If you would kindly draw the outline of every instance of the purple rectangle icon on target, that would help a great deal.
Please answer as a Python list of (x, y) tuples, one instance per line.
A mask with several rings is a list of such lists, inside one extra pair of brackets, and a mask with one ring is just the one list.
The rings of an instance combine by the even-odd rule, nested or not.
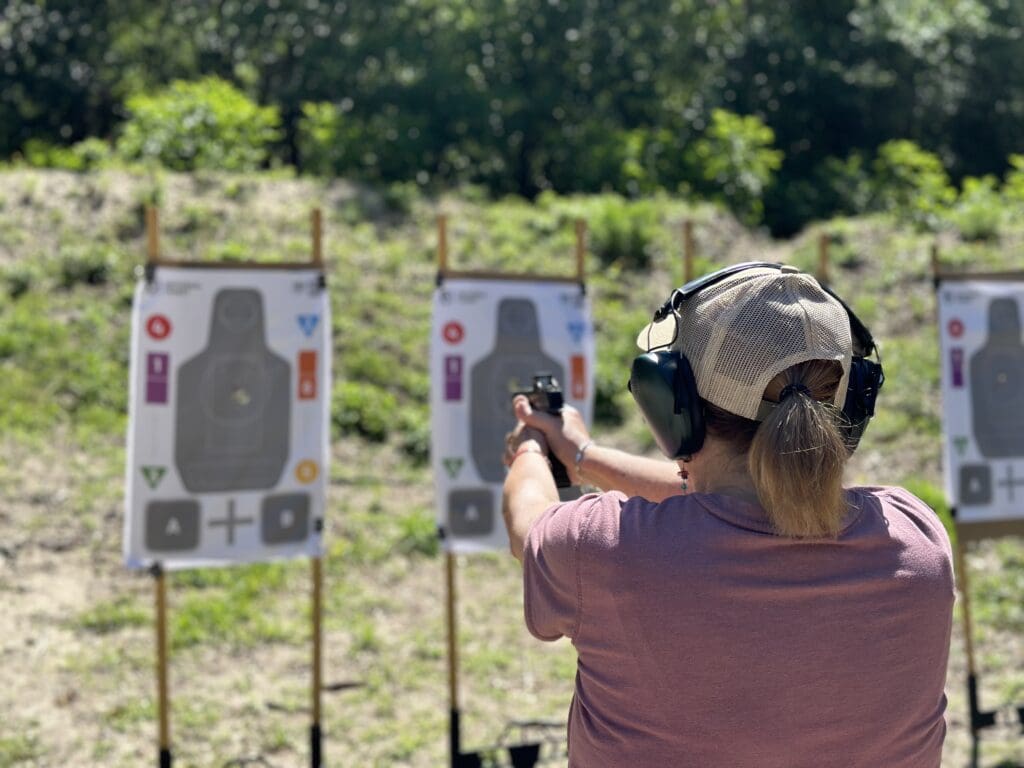
[(962, 348), (951, 348), (952, 379), (952, 386), (956, 388), (962, 388), (964, 385), (963, 370), (963, 362), (964, 352)]
[(463, 379), (463, 358), (460, 356), (445, 356), (444, 361), (445, 389), (445, 401), (462, 401)]
[(169, 353), (148, 353), (146, 365), (146, 403), (166, 404), (168, 399), (168, 383)]

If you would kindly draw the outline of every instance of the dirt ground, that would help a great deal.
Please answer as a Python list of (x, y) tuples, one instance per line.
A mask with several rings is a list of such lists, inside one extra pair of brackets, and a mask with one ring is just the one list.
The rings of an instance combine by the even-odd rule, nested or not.
[[(149, 577), (125, 573), (119, 560), (120, 511), (112, 496), (103, 499), (90, 526), (72, 509), (70, 489), (86, 457), (44, 463), (17, 450), (3, 473), (5, 503), (0, 516), (0, 670), (0, 766), (136, 766), (155, 763), (154, 632), (148, 619), (106, 634), (89, 631), (77, 619), (91, 607), (129, 595), (151, 611), (153, 589)], [(382, 652), (371, 658), (360, 652), (351, 626), (328, 613), (325, 617), (325, 752), (328, 765), (444, 765), (447, 743), (442, 557), (404, 559), (379, 570), (359, 567), (326, 583), (328, 607), (350, 599), (355, 582), (374, 595), (377, 632), (384, 638)], [(271, 643), (242, 648), (200, 646), (172, 657), (171, 678), (176, 765), (207, 766), (237, 765), (298, 766), (307, 764), (309, 647), (301, 643)], [(568, 645), (545, 646), (529, 639), (521, 626), (515, 570), (501, 560), (460, 561), (464, 659), (463, 682), (466, 744), (493, 743), (508, 717), (535, 713), (556, 723), (563, 719), (571, 685), (572, 655)], [(982, 626), (976, 636), (984, 705), (1024, 703), (1024, 699), (1004, 700), (1009, 690), (1021, 694), (1021, 639)], [(968, 730), (963, 637), (959, 620), (954, 629), (947, 684), (949, 728), (943, 767), (972, 765)], [(976, 766), (1005, 768), (1024, 760), (1024, 742), (1015, 714), (1005, 708), (998, 727), (984, 733)], [(972, 573), (1000, 567), (992, 546), (982, 545), (970, 559)], [(488, 643), (510, 646), (509, 658), (495, 657), (489, 669)], [(302, 605), (305, 587), (300, 570), (295, 580), (297, 604)], [(386, 681), (365, 695), (360, 689), (378, 676)], [(171, 593), (171, 611), (183, 595)], [(12, 486), (12, 466), (22, 480)], [(482, 633), (487, 620), (499, 625)]]

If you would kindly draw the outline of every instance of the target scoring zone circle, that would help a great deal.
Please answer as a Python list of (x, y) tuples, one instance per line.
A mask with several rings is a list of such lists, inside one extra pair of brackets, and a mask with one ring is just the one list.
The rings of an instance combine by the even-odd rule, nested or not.
[(450, 344), (456, 344), (462, 341), (465, 335), (465, 330), (461, 323), (454, 321), (447, 322), (442, 331), (443, 338)]

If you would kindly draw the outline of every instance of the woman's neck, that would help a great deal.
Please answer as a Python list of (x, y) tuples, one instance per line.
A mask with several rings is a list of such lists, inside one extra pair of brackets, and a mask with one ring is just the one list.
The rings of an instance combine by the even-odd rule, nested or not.
[(736, 454), (726, 445), (709, 437), (704, 446), (685, 467), (690, 474), (692, 492), (728, 495), (757, 505), (758, 498), (755, 486), (749, 471), (746, 454)]

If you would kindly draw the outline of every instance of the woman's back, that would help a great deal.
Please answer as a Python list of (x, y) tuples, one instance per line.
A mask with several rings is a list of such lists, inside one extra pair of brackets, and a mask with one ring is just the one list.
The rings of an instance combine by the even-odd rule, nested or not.
[(572, 766), (759, 766), (844, 766), (938, 766), (945, 729), (943, 688), (949, 643), (953, 582), (949, 540), (933, 511), (904, 490), (860, 488), (849, 491), (851, 510), (837, 539), (804, 540), (777, 536), (760, 507), (718, 494), (678, 495), (658, 505), (613, 493), (592, 496), (551, 509), (535, 523), (527, 539), (524, 566), (527, 624), (538, 637), (571, 636), (579, 654), (579, 674), (568, 728)]

